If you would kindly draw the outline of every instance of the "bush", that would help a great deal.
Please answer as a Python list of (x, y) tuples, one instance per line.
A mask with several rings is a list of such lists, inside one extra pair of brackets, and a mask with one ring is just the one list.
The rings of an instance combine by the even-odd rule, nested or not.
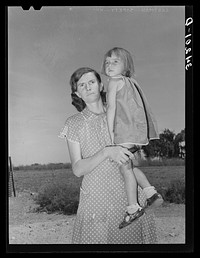
[[(39, 206), (36, 211), (40, 212), (41, 211), (45, 211), (49, 213), (58, 212), (68, 215), (76, 214), (79, 202), (79, 197), (81, 180), (77, 180), (73, 175), (69, 173), (65, 179), (64, 175), (66, 174), (61, 174), (61, 178), (59, 175), (52, 177), (50, 181), (44, 183), (42, 187), (39, 189), (38, 194), (35, 198), (36, 203), (40, 205)], [(152, 180), (152, 186), (153, 184), (161, 195), (162, 195), (165, 202), (175, 203), (179, 204), (181, 203), (185, 203), (185, 178), (175, 178), (170, 181), (166, 181), (164, 177), (162, 180), (156, 181), (155, 178), (155, 171), (152, 171), (153, 175), (152, 177), (155, 181)], [(169, 176), (170, 174), (168, 170), (165, 172), (164, 170), (163, 172), (166, 176), (166, 172)]]
[(165, 187), (157, 187), (158, 192), (163, 196), (164, 201), (166, 201), (172, 203), (180, 204), (181, 203), (185, 203), (185, 184), (184, 180), (182, 180), (176, 179), (172, 181)]
[(40, 205), (37, 209), (37, 211), (45, 211), (49, 213), (56, 212), (60, 212), (64, 214), (71, 215), (76, 213), (77, 211), (79, 200), (79, 188), (75, 187), (74, 186), (73, 184), (69, 185), (66, 185), (66, 183), (60, 183), (56, 182), (58, 183), (51, 183), (47, 184), (42, 188), (40, 190), (38, 195), (35, 199), (36, 203)]

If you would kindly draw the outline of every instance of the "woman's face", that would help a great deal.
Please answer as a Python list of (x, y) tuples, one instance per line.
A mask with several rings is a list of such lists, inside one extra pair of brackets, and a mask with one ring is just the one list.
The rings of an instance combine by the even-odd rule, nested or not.
[(93, 72), (88, 72), (90, 73), (83, 74), (81, 78), (78, 80), (77, 85), (77, 89), (76, 93), (78, 97), (82, 98), (85, 102), (86, 104), (98, 101), (100, 97), (100, 92), (102, 85), (103, 84), (99, 83), (96, 77)]

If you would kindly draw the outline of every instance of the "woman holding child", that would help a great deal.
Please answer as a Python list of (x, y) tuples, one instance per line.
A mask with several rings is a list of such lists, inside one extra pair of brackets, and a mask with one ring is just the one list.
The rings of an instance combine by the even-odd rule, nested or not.
[[(118, 227), (124, 216), (124, 211), (127, 205), (127, 197), (124, 180), (120, 172), (120, 166), (135, 156), (127, 149), (121, 146), (111, 146), (110, 138), (107, 123), (106, 114), (105, 95), (99, 74), (95, 70), (85, 67), (75, 71), (72, 75), (70, 80), (73, 104), (79, 112), (67, 119), (60, 136), (66, 138), (72, 165), (73, 173), (78, 177), (83, 177), (80, 193), (79, 205), (73, 231), (72, 244), (153, 244), (157, 242), (155, 219), (154, 213), (150, 210), (129, 225), (121, 229)], [(146, 196), (142, 188), (150, 186), (144, 175), (141, 175), (139, 169), (135, 168), (135, 175), (140, 186), (140, 180), (143, 185), (138, 187), (138, 200), (141, 206), (145, 206)]]

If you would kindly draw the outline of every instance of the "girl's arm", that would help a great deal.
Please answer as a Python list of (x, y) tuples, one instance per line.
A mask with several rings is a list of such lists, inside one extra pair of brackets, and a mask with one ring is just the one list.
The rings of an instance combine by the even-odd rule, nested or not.
[(120, 164), (125, 163), (130, 158), (128, 157), (132, 158), (133, 154), (127, 150), (127, 149), (120, 146), (112, 147), (106, 147), (101, 150), (92, 156), (84, 159), (82, 158), (80, 144), (75, 142), (67, 141), (72, 167), (73, 173), (78, 177), (85, 175), (89, 173), (104, 160), (107, 158), (109, 158), (114, 161)]
[(116, 101), (117, 85), (117, 81), (111, 79), (108, 85), (107, 94), (107, 118), (108, 128), (111, 139), (111, 143), (114, 144), (114, 123), (116, 107)]

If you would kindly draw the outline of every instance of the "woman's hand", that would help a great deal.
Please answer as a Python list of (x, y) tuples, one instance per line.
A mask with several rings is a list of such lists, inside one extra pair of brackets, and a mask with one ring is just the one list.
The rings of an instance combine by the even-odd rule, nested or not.
[(121, 165), (127, 162), (128, 160), (133, 158), (133, 154), (126, 148), (118, 145), (110, 145), (105, 148), (105, 150), (107, 153), (108, 158), (112, 161), (114, 161)]

